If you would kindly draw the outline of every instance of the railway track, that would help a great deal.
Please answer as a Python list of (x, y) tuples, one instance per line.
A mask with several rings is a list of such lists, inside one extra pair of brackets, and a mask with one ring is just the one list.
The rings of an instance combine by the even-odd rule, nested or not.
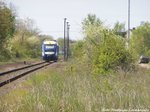
[(26, 76), (24, 75), (28, 75), (28, 74), (40, 69), (47, 66), (51, 64), (52, 63), (43, 62), (39, 62), (41, 63), (38, 63), (30, 65), (23, 67), (18, 68), (11, 70), (0, 73), (0, 87), (1, 87), (10, 83), (20, 78)]

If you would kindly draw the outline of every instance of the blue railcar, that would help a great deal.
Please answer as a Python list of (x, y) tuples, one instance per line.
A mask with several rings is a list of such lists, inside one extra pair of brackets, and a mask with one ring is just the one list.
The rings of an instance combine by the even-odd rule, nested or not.
[(58, 60), (59, 48), (57, 41), (43, 41), (42, 48), (42, 56), (43, 60), (48, 61), (57, 61)]

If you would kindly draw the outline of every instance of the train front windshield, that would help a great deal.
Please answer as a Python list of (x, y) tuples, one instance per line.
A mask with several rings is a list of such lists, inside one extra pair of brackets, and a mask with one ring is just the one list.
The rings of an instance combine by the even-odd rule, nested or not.
[(52, 51), (54, 51), (55, 47), (53, 44), (45, 44), (45, 52)]

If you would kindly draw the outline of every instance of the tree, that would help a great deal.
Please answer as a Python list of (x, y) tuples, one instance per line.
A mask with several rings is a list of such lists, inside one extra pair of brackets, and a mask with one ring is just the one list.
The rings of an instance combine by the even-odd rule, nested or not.
[[(87, 67), (89, 70), (90, 68), (93, 73), (97, 74), (109, 72), (112, 70), (116, 70), (119, 67), (123, 69), (123, 70), (127, 70), (127, 69), (132, 62), (132, 57), (129, 51), (126, 49), (125, 44), (125, 40), (119, 36), (114, 33), (115, 32), (110, 30), (105, 26), (103, 25), (103, 21), (102, 23), (99, 18), (98, 18), (94, 15), (88, 15), (88, 17), (84, 19), (83, 23), (82, 21), (83, 27), (83, 31), (85, 36), (83, 41), (77, 44), (76, 48), (77, 48), (76, 52), (80, 47), (80, 54), (81, 54), (79, 58), (82, 58), (88, 67)], [(121, 31), (123, 27), (118, 23), (115, 28), (116, 28), (117, 31)], [(77, 54), (79, 52), (75, 53)]]
[(4, 2), (0, 1), (0, 47), (2, 48), (4, 44), (5, 44), (7, 40), (13, 36), (15, 29), (15, 16), (13, 15), (12, 10), (8, 8)]
[(42, 43), (44, 40), (54, 40), (52, 36), (48, 35), (38, 35), (38, 36)]
[(10, 52), (10, 47), (8, 43), (9, 43), (10, 38), (12, 38), (15, 31), (15, 16), (12, 10), (9, 8), (7, 6), (4, 2), (0, 1), (0, 60), (4, 60), (2, 61), (6, 60), (11, 57), (10, 54), (11, 50)]
[(134, 52), (137, 58), (138, 57), (141, 55), (146, 55), (150, 56), (150, 23), (148, 22), (142, 22), (142, 24), (134, 30), (132, 31), (131, 40), (131, 48), (132, 52)]
[(125, 28), (125, 24), (123, 23), (116, 22), (114, 26), (113, 30), (115, 34), (121, 36), (125, 38), (126, 33)]
[(58, 38), (57, 41), (59, 45), (59, 52), (63, 52), (64, 50), (64, 39), (62, 38)]
[(22, 41), (27, 37), (33, 36), (34, 35), (38, 35), (40, 31), (39, 30), (35, 25), (34, 21), (32, 19), (26, 18), (25, 20), (21, 19), (17, 19), (16, 22), (16, 34), (19, 34), (21, 37)]
[(84, 39), (84, 48), (81, 50), (85, 50), (83, 52), (85, 53), (85, 57), (87, 61), (87, 62), (92, 63), (93, 56), (94, 52), (93, 54), (94, 50), (92, 49), (95, 49), (95, 46), (96, 48), (99, 43), (100, 45), (100, 41), (101, 42), (103, 38), (101, 34), (103, 30), (105, 30), (103, 26), (103, 22), (93, 14), (88, 14), (88, 16), (84, 19), (82, 23), (83, 27), (81, 28), (83, 28), (83, 32), (85, 36)]
[(73, 57), (77, 58), (81, 58), (81, 56), (85, 55), (83, 54), (84, 46), (84, 41), (80, 41), (82, 40), (75, 42), (72, 47), (73, 55), (72, 53)]
[(99, 20), (101, 19), (97, 18), (95, 14), (88, 14), (87, 18), (84, 19), (82, 23), (82, 28), (85, 35), (89, 30), (94, 31), (91, 29), (90, 28), (94, 26), (96, 28), (103, 25), (103, 22)]

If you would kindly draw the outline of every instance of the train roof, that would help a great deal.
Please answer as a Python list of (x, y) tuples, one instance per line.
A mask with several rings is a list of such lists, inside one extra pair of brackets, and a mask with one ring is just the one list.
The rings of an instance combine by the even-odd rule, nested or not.
[(43, 44), (57, 44), (57, 41), (49, 41), (45, 40), (47, 41), (43, 41)]

